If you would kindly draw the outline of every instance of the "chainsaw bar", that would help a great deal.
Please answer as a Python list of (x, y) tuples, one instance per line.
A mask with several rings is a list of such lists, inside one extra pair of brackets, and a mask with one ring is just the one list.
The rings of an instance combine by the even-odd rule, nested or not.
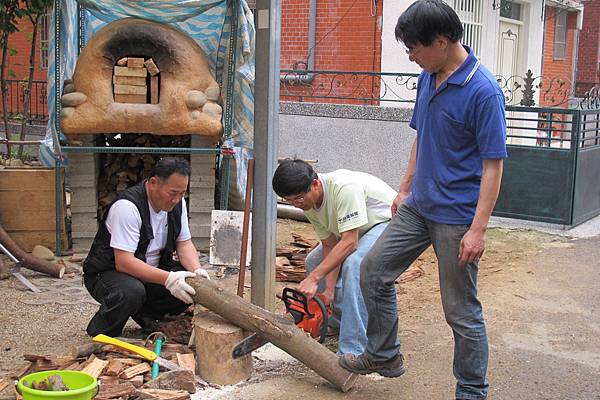
[(234, 348), (232, 354), (232, 358), (236, 359), (248, 354), (257, 349), (269, 342), (268, 340), (261, 336), (255, 333), (240, 341)]

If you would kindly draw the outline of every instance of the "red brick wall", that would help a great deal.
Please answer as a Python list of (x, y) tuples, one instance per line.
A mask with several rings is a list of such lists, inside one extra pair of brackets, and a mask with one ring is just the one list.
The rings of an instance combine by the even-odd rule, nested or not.
[(600, 73), (599, 69), (600, 55), (600, 0), (583, 0), (584, 7), (583, 24), (580, 34), (579, 45), (579, 55), (577, 67), (577, 88), (576, 92), (577, 96), (581, 96), (592, 87), (600, 84)]
[[(19, 31), (12, 34), (9, 38), (9, 46), (16, 50), (17, 54), (8, 56), (6, 64), (5, 75), (6, 79), (13, 80), (27, 80), (31, 47), (32, 31), (32, 25), (28, 18), (24, 18), (19, 21), (18, 27)], [(42, 119), (47, 113), (46, 84), (34, 84), (32, 89), (31, 106), (31, 111), (32, 117)], [(23, 107), (23, 86), (12, 82), (8, 87), (9, 91), (7, 97), (8, 111), (13, 113), (18, 112), (22, 113)], [(41, 69), (41, 58), (40, 47), (41, 30), (39, 27), (36, 38), (35, 65), (33, 79), (47, 82), (47, 69)], [(14, 76), (8, 73), (10, 71), (14, 72)]]
[[(545, 11), (545, 27), (543, 57), (542, 73), (545, 85), (541, 89), (540, 105), (545, 106), (550, 105), (559, 101), (558, 79), (564, 80), (566, 85), (573, 85), (571, 81), (573, 76), (574, 45), (576, 37), (576, 29), (577, 13), (546, 6)], [(564, 59), (554, 59), (555, 20), (555, 16), (557, 12), (568, 12), (567, 23), (567, 32), (565, 56)], [(566, 101), (561, 106), (566, 109), (567, 105)], [(548, 88), (551, 91), (547, 92)]]
[[(9, 39), (9, 45), (17, 50), (17, 54), (13, 56), (9, 56), (7, 62), (7, 67), (16, 73), (16, 78), (6, 76), (9, 79), (23, 79), (27, 78), (31, 45), (32, 26), (28, 18), (21, 20), (18, 26), (19, 31), (11, 35)], [(34, 79), (37, 80), (47, 80), (47, 70), (40, 67), (40, 38), (41, 34), (40, 29), (38, 29), (36, 41), (36, 45)]]
[[(326, 1), (317, 1), (316, 22), (315, 70), (326, 70), (372, 72), (380, 72), (381, 58), (381, 28), (379, 21), (382, 14), (382, 0), (364, 0), (347, 1), (339, 0), (328, 0)], [(296, 63), (307, 60), (308, 50), (308, 22), (309, 0), (282, 0), (281, 69), (303, 69), (305, 65)], [(310, 84), (313, 89), (281, 84), (282, 100), (299, 100), (301, 96), (312, 93), (324, 96), (379, 97), (378, 80), (364, 75), (355, 76), (347, 75), (336, 76), (334, 80), (330, 76), (319, 76)], [(364, 101), (337, 100), (305, 98), (309, 101), (364, 104)]]

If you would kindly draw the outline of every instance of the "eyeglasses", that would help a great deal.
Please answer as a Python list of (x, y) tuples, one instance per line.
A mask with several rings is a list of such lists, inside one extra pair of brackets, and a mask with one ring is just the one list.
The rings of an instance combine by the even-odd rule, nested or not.
[(305, 200), (305, 197), (308, 192), (304, 193), (304, 194), (296, 196), (292, 198), (286, 197), (285, 200), (289, 202), (291, 204), (304, 204)]
[(418, 53), (423, 47), (421, 44), (414, 46), (408, 46), (404, 45), (404, 50), (406, 54), (410, 55), (414, 55)]
[(289, 202), (290, 204), (294, 205), (299, 204), (297, 205), (302, 205), (304, 204), (306, 195), (311, 191), (312, 187), (312, 186), (308, 188), (308, 190), (303, 193), (293, 197), (285, 197), (285, 200)]

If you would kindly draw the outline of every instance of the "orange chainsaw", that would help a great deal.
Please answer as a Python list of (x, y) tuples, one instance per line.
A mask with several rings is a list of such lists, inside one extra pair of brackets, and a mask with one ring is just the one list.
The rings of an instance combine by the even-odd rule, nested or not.
[[(286, 310), (293, 318), (295, 324), (301, 329), (309, 334), (321, 343), (325, 340), (329, 319), (332, 315), (332, 309), (325, 305), (324, 296), (320, 293), (310, 299), (298, 290), (290, 288), (284, 288), (282, 294), (282, 300), (285, 304)], [(269, 342), (256, 332), (240, 342), (234, 347), (232, 355), (234, 359), (250, 353)]]

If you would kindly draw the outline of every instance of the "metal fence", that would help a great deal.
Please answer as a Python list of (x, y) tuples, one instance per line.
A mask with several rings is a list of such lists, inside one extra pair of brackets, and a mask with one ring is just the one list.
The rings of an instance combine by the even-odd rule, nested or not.
[[(566, 225), (575, 225), (600, 214), (600, 106), (598, 87), (592, 88), (577, 98), (570, 82), (564, 79), (536, 77), (529, 70), (524, 76), (496, 77), (505, 96), (506, 102), (508, 160), (504, 163), (505, 170), (500, 194), (493, 215)], [(367, 73), (332, 71), (305, 71), (283, 70), (281, 77), (281, 100), (305, 102), (329, 102), (359, 104), (413, 103), (416, 96), (417, 74)]]
[[(47, 95), (47, 82), (40, 80), (33, 80), (30, 104), (30, 113), (28, 122), (34, 124), (43, 124), (47, 122), (48, 118)], [(7, 80), (7, 89), (6, 94), (7, 112), (8, 118), (14, 121), (23, 119), (24, 112), (25, 90), (27, 86), (27, 80)], [(2, 111), (0, 108), (0, 116)]]
[(598, 172), (600, 168), (600, 109), (592, 109), (588, 110), (507, 106), (507, 148), (509, 156), (505, 162), (502, 186), (495, 210), (493, 215), (566, 225), (576, 225), (592, 217), (600, 214), (600, 183)]
[(285, 101), (331, 103), (342, 104), (377, 105), (384, 103), (411, 103), (415, 101), (417, 82), (419, 74), (413, 73), (357, 72), (321, 70), (295, 70), (283, 69), (280, 76), (280, 100)]

